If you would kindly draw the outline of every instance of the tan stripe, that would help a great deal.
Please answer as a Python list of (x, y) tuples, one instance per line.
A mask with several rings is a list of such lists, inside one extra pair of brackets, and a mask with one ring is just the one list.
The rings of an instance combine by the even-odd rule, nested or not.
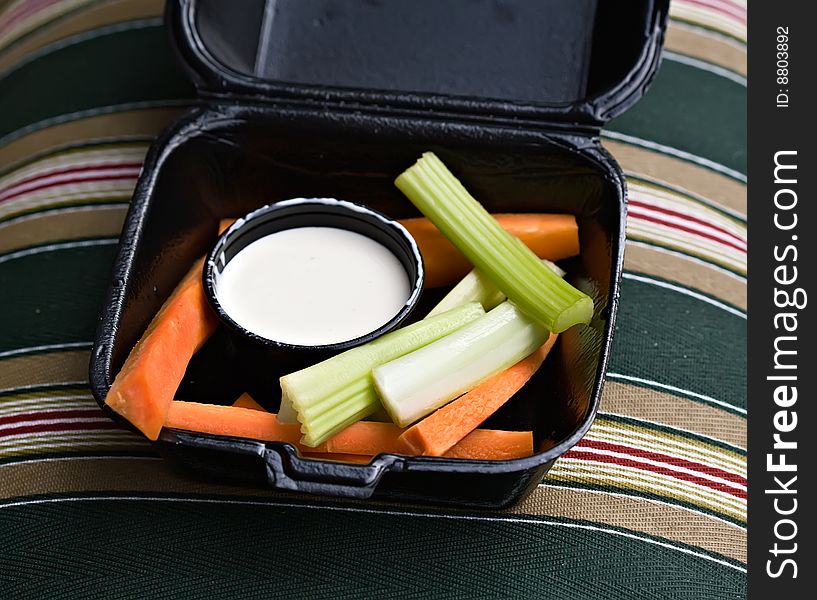
[(746, 283), (720, 270), (668, 252), (630, 243), (625, 248), (625, 270), (657, 276), (677, 283), (685, 287), (693, 288), (745, 310), (747, 306), (747, 290)]
[(121, 230), (127, 208), (126, 206), (105, 206), (88, 210), (84, 210), (39, 215), (33, 218), (7, 224), (0, 224), (0, 254), (21, 248), (53, 242), (79, 239), (91, 237), (111, 237), (118, 236)]
[(650, 472), (637, 468), (614, 464), (601, 464), (596, 461), (582, 461), (561, 459), (548, 474), (548, 478), (565, 482), (607, 486), (626, 489), (642, 495), (657, 495), (662, 498), (684, 502), (744, 521), (746, 517), (746, 502), (723, 493), (694, 484), (685, 483), (675, 478)]
[(692, 163), (667, 155), (614, 140), (604, 139), (603, 144), (616, 158), (625, 172), (638, 176), (646, 177), (708, 199), (740, 214), (746, 214), (746, 185), (722, 174)]
[(552, 516), (593, 521), (624, 528), (694, 546), (744, 562), (746, 561), (746, 533), (742, 528), (678, 507), (646, 501), (638, 498), (593, 492), (587, 490), (540, 486), (525, 500), (510, 511), (516, 513), (541, 516)]
[(739, 256), (720, 251), (717, 247), (711, 246), (689, 235), (678, 234), (676, 230), (660, 225), (653, 227), (633, 219), (627, 226), (627, 239), (639, 241), (669, 249), (685, 255), (698, 258), (705, 262), (712, 263), (726, 269), (734, 272), (745, 278), (746, 274), (746, 264), (745, 253)]
[(163, 461), (137, 458), (105, 459), (86, 458), (81, 460), (37, 461), (0, 466), (0, 499), (55, 493), (115, 492), (149, 492), (172, 493), (225, 494), (252, 496), (274, 496), (275, 492), (223, 485), (189, 477), (181, 477)]
[(689, 217), (695, 217), (703, 220), (711, 226), (716, 226), (736, 236), (745, 243), (747, 226), (745, 219), (740, 215), (724, 212), (724, 207), (717, 204), (708, 199), (693, 195), (690, 191), (668, 186), (650, 179), (639, 178), (637, 174), (631, 173), (628, 180), (629, 194), (632, 198), (647, 202), (652, 209), (660, 207), (676, 210)]
[(0, 166), (9, 167), (18, 162), (29, 159), (34, 156), (79, 142), (115, 140), (131, 137), (152, 137), (156, 135), (174, 119), (180, 115), (183, 109), (175, 108), (156, 108), (125, 111), (81, 119), (51, 126), (24, 136), (0, 147)]
[(120, 203), (129, 202), (132, 196), (133, 188), (133, 182), (120, 187), (108, 186), (109, 190), (70, 192), (43, 197), (23, 198), (0, 204), (0, 220), (7, 221), (19, 217), (49, 210), (63, 209), (81, 205)]
[[(66, 148), (35, 157), (4, 173), (0, 178), (0, 187), (7, 188), (20, 184), (32, 178), (53, 175), (55, 170), (74, 167), (93, 168), (103, 165), (107, 167), (133, 171), (133, 166), (129, 163), (142, 163), (148, 148), (148, 140), (135, 140), (131, 138), (123, 141), (89, 141), (84, 144), (82, 140)], [(23, 195), (32, 191), (24, 191), (20, 190)], [(68, 185), (64, 181), (58, 185)]]
[(91, 0), (60, 0), (59, 2), (55, 2), (43, 8), (40, 8), (29, 14), (17, 22), (11, 29), (0, 35), (0, 48), (6, 47), (14, 41), (44, 25), (57, 19), (62, 16), (80, 8), (85, 5), (91, 2)]
[(132, 20), (161, 16), (163, 11), (164, 0), (115, 0), (111, 1), (95, 4), (43, 26), (38, 30), (20, 40), (0, 55), (0, 71), (8, 68), (32, 53), (50, 44), (71, 36), (109, 25)]
[(668, 28), (665, 43), (665, 48), (685, 55), (703, 60), (723, 67), (745, 76), (747, 75), (747, 52), (745, 46), (725, 38), (708, 33), (704, 30), (696, 29), (678, 21), (673, 21)]
[(746, 448), (746, 419), (713, 406), (654, 390), (615, 381), (606, 380), (600, 408), (601, 412), (616, 414), (654, 422), (699, 434), (742, 448)]
[[(0, 396), (0, 403), (11, 402), (23, 402), (35, 399), (47, 401), (52, 397), (66, 396), (75, 399), (91, 399), (90, 393), (85, 385), (78, 385), (71, 387), (67, 387), (64, 389), (50, 391), (34, 390), (24, 390), (2, 396)], [(0, 365), (5, 364), (0, 361)]]
[(683, 438), (664, 432), (631, 425), (620, 426), (614, 425), (615, 422), (598, 419), (584, 439), (589, 440), (607, 442), (627, 446), (632, 452), (637, 453), (641, 450), (646, 450), (693, 461), (703, 465), (711, 466), (746, 478), (746, 457), (693, 438)]
[[(252, 497), (271, 499), (293, 498), (273, 491), (224, 485), (179, 475), (162, 461), (136, 458), (89, 459), (80, 460), (61, 460), (12, 464), (0, 468), (0, 498), (6, 499), (57, 493), (61, 494), (102, 492), (135, 493), (166, 493)], [(594, 521), (640, 532), (695, 546), (741, 561), (745, 561), (745, 532), (739, 528), (677, 507), (660, 505), (629, 497), (622, 497), (571, 489), (540, 487), (527, 499), (508, 512), (536, 516), (551, 516)], [(352, 506), (358, 503), (342, 502)]]
[(22, 387), (29, 387), (70, 382), (87, 381), (90, 356), (89, 350), (73, 350), (50, 352), (0, 359), (0, 390)]
[(710, 29), (735, 38), (745, 44), (747, 37), (747, 26), (735, 17), (711, 10), (707, 7), (702, 7), (676, 2), (670, 4), (670, 17), (675, 21), (682, 21)]

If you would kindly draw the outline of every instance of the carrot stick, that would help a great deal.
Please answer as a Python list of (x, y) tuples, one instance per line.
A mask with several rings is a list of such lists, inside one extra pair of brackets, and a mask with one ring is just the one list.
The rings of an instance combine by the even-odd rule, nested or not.
[(447, 451), (442, 456), (449, 458), (492, 460), (505, 460), (530, 456), (533, 454), (533, 436), (531, 431), (515, 431), (476, 429)]
[[(250, 408), (204, 404), (192, 402), (172, 401), (164, 425), (171, 428), (232, 437), (240, 437), (265, 441), (279, 441), (291, 443), (306, 455), (331, 455), (334, 460), (344, 460), (344, 454), (370, 458), (381, 453), (412, 454), (399, 438), (405, 430), (390, 423), (359, 421), (317, 447), (306, 447), (300, 444), (301, 432), (299, 423), (279, 423), (275, 414)], [(532, 432), (492, 430), (475, 430), (444, 455), (449, 457), (480, 459), (504, 459), (532, 455)]]
[[(533, 439), (531, 431), (514, 431), (478, 429), (468, 435), (442, 455), (447, 458), (453, 458), (483, 460), (504, 460), (527, 457), (533, 455)], [(369, 455), (330, 453), (303, 452), (305, 457), (319, 459), (358, 463), (368, 463), (379, 451)], [(408, 454), (405, 448), (395, 454)]]
[[(504, 228), (519, 238), (539, 257), (553, 261), (575, 256), (579, 253), (578, 227), (574, 216), (566, 214), (528, 213), (503, 213), (493, 215)], [(419, 247), (425, 263), (425, 288), (431, 288), (454, 284), (467, 274), (474, 267), (443, 235), (428, 219), (421, 217), (400, 220), (400, 222), (415, 239)], [(221, 233), (236, 220), (231, 218), (220, 220), (219, 233)]]
[(232, 437), (242, 437), (265, 441), (281, 441), (291, 443), (297, 447), (301, 448), (299, 441), (301, 437), (300, 423), (279, 423), (276, 414), (257, 409), (232, 406), (214, 405), (174, 400), (171, 404), (164, 423), (165, 427)]
[[(577, 255), (579, 250), (578, 228), (574, 215), (529, 213), (525, 214), (493, 214), (502, 227), (520, 239), (539, 257), (554, 261)], [(417, 241), (425, 264), (425, 287), (430, 288), (454, 284), (474, 267), (443, 235), (427, 218), (413, 218), (399, 221)]]
[[(473, 431), (444, 453), (443, 457), (452, 458), (491, 460), (504, 460), (531, 456), (533, 452), (533, 439), (531, 431), (513, 431), (478, 429)], [(400, 444), (398, 434), (404, 430), (388, 424), (378, 424), (397, 429), (394, 433), (386, 434), (388, 443), (379, 447), (375, 444), (369, 445), (366, 453), (350, 453), (351, 450), (365, 450), (368, 446), (359, 442), (347, 445), (348, 440), (336, 443), (333, 447), (346, 449), (347, 454), (334, 451), (317, 453), (308, 451), (304, 454), (312, 457), (352, 462), (369, 462), (376, 454), (387, 453), (409, 455), (414, 454), (404, 445)], [(396, 436), (399, 440), (395, 442), (392, 436)]]
[(317, 452), (330, 453), (342, 453), (371, 456), (382, 453), (406, 454), (407, 447), (399, 440), (403, 430), (392, 423), (388, 423), (368, 421), (359, 421), (340, 432), (313, 450)]
[(201, 280), (203, 258), (197, 261), (168, 298), (132, 350), (114, 381), (105, 399), (106, 404), (138, 428), (150, 439), (156, 440), (164, 422), (168, 409), (192, 356), (205, 342), (215, 330), (218, 320), (207, 304)]
[(232, 405), (232, 406), (251, 409), (259, 411), (266, 411), (266, 409), (256, 402), (248, 393), (243, 393)]
[(411, 448), (414, 454), (432, 456), (441, 456), (476, 428), (503, 405), (526, 384), (538, 369), (556, 341), (557, 335), (552, 333), (544, 344), (530, 355), (504, 371), (492, 377), (409, 428), (401, 436), (401, 441)]

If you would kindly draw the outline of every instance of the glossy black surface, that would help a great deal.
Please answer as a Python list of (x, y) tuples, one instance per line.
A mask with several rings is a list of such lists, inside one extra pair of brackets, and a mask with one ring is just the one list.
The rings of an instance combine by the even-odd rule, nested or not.
[[(556, 458), (573, 446), (589, 427), (597, 410), (618, 302), (624, 238), (625, 186), (619, 167), (601, 147), (596, 130), (577, 123), (580, 115), (598, 117), (636, 100), (656, 65), (640, 58), (658, 55), (666, 10), (665, 1), (628, 3), (651, 17), (636, 27), (636, 36), (604, 50), (638, 58), (625, 76), (600, 96), (610, 102), (595, 105), (593, 98), (562, 111), (543, 105), (535, 108), (481, 99), (472, 100), (473, 117), (464, 115), (462, 99), (438, 95), (413, 102), (408, 93), (395, 103), (391, 94), (364, 90), (337, 93), (323, 90), (323, 101), (314, 101), (316, 89), (232, 81), (231, 75), (207, 73), (205, 106), (187, 115), (152, 145), (126, 223), (90, 366), (93, 391), (100, 404), (125, 356), (191, 262), (215, 244), (218, 219), (238, 216), (272, 201), (294, 197), (339, 197), (369, 206), (393, 218), (416, 216), (416, 211), (392, 183), (425, 150), (434, 150), (475, 196), (492, 212), (570, 212), (578, 217), (582, 255), (562, 263), (571, 281), (593, 297), (596, 311), (589, 327), (574, 328), (562, 335), (545, 365), (519, 394), (485, 423), (487, 427), (534, 430), (536, 455), (514, 461), (474, 461), (381, 455), (365, 466), (302, 459), (291, 446), (164, 430), (157, 445), (168, 458), (206, 474), (300, 492), (479, 507), (504, 507), (517, 501), (536, 486)], [(226, 404), (259, 380), (258, 373), (242, 371), (236, 354), (218, 333), (191, 362), (178, 397)], [(193, 0), (181, 0), (168, 6), (182, 54), (195, 74), (203, 62), (184, 41), (195, 37), (180, 18)], [(278, 394), (269, 388), (258, 399), (271, 410), (277, 410)], [(588, 85), (592, 88), (597, 49), (593, 48)], [(435, 293), (426, 293), (424, 302), (434, 302)], [(601, 1), (596, 21), (607, 10)], [(489, 105), (494, 114), (479, 112)]]
[[(322, 0), (279, 0), (265, 5), (262, 18), (252, 24), (256, 43), (249, 44), (244, 27), (224, 28), (225, 19), (242, 17), (232, 8), (218, 2), (201, 2), (196, 18), (197, 29), (225, 34), (225, 42), (211, 45), (213, 56), (236, 72), (260, 79), (298, 84), (447, 94), (468, 97), (480, 96), (514, 101), (569, 102), (584, 95), (588, 76), (589, 54), (596, 0), (513, 0), (491, 1), (458, 0), (414, 0), (410, 2)], [(246, 2), (245, 12), (254, 13), (263, 2)], [(202, 33), (203, 38), (217, 40), (219, 36)], [(235, 44), (241, 31), (244, 45)]]
[[(275, 104), (294, 101), (333, 106), (333, 110), (412, 113), (431, 111), (434, 115), (489, 121), (505, 118), (569, 127), (598, 126), (627, 109), (642, 96), (657, 69), (669, 0), (637, 0), (622, 2), (607, 0), (362, 0), (354, 3), (336, 0), (175, 0), (167, 4), (176, 46), (201, 95), (219, 101), (240, 96)], [(435, 25), (418, 26), (433, 17)]]

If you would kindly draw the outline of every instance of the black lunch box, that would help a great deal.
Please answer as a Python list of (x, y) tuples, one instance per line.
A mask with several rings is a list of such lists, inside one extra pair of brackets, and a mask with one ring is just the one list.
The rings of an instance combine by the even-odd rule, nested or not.
[[(292, 446), (163, 429), (156, 446), (165, 457), (207, 475), (296, 492), (473, 507), (506, 507), (520, 500), (540, 482), (556, 459), (575, 445), (591, 425), (598, 407), (616, 316), (624, 246), (626, 206), (625, 183), (620, 167), (600, 145), (599, 128), (641, 98), (659, 63), (668, 9), (668, 0), (413, 0), (240, 0), (168, 0), (166, 19), (175, 47), (198, 90), (200, 103), (161, 135), (149, 150), (126, 220), (94, 346), (90, 371), (92, 389), (100, 405), (130, 349), (192, 262), (214, 246), (218, 219), (238, 216), (276, 200), (298, 197), (335, 197), (365, 204), (396, 219), (418, 215), (392, 181), (424, 151), (433, 149), (490, 212), (568, 212), (578, 216), (582, 255), (562, 263), (571, 281), (593, 297), (596, 311), (591, 326), (574, 328), (562, 335), (541, 371), (484, 426), (534, 431), (535, 455), (519, 460), (485, 461), (382, 455), (363, 465), (302, 458)], [(178, 398), (226, 405), (247, 390), (272, 411), (277, 410), (278, 394), (257, 384), (258, 374), (243, 368), (241, 354), (221, 327), (189, 365)]]

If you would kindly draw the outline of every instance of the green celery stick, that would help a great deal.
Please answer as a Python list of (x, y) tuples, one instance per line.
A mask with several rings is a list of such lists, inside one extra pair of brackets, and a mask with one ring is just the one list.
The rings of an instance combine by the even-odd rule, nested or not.
[(533, 320), (553, 332), (561, 332), (576, 324), (589, 323), (593, 313), (592, 299), (562, 279), (543, 264), (538, 257), (516, 238), (501, 227), (493, 217), (474, 199), (434, 153), (426, 152), (419, 160), (396, 179), (395, 184), (414, 204), (453, 244), (521, 310)]
[[(479, 302), (487, 312), (505, 300), (505, 295), (495, 286), (491, 280), (477, 269), (473, 269), (428, 313), (427, 318), (449, 310), (467, 302)], [(564, 277), (565, 273), (559, 266), (549, 260), (543, 260), (544, 263), (561, 277)]]
[(544, 343), (549, 335), (548, 330), (527, 317), (507, 300), (496, 307), (482, 317), (437, 341), (385, 364), (380, 365), (373, 370), (374, 383), (383, 405), (398, 426), (407, 426), (471, 389), (490, 377), (504, 370), (530, 354)]
[(304, 434), (302, 441), (305, 445), (316, 446), (354, 422), (377, 412), (381, 407), (373, 387), (371, 372), (374, 367), (409, 353), (449, 334), (484, 315), (484, 311), (478, 303), (468, 303), (449, 311), (389, 333), (364, 345), (353, 348), (310, 367), (287, 375), (280, 379), (282, 391), (282, 407), (289, 407), (302, 425), (301, 430)]

